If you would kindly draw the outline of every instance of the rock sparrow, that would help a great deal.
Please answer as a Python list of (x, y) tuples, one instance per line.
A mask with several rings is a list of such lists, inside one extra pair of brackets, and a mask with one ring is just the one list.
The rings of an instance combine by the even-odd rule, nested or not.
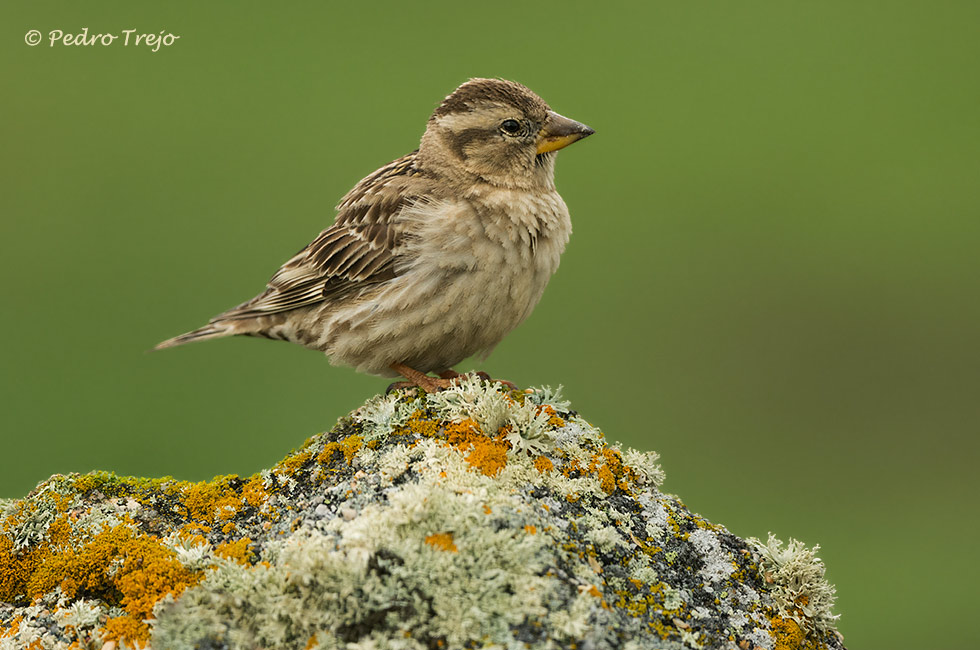
[(474, 353), (486, 354), (532, 312), (557, 266), (572, 229), (567, 209), (554, 184), (555, 151), (593, 133), (591, 128), (558, 114), (525, 86), (511, 81), (475, 78), (461, 85), (440, 104), (430, 118), (418, 149), (363, 178), (340, 202), (335, 223), (280, 268), (260, 295), (215, 317), (203, 327), (160, 343), (156, 350), (195, 341), (241, 334), (293, 342), (325, 353), (335, 363), (380, 376), (401, 376), (429, 391), (445, 387), (455, 374), (451, 367)]

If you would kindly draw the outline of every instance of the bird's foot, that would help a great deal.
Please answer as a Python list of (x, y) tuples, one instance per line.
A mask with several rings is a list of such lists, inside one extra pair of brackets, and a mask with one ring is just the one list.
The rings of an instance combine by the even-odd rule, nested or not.
[(406, 378), (409, 381), (401, 382), (395, 382), (388, 386), (387, 393), (401, 388), (414, 387), (419, 387), (429, 393), (441, 391), (452, 386), (459, 375), (448, 377), (442, 376), (437, 378), (418, 371), (404, 364), (396, 363), (389, 366), (394, 370)]
[[(461, 378), (468, 376), (467, 374), (459, 373), (452, 369), (448, 369), (438, 372), (439, 377), (433, 377), (412, 368), (404, 364), (397, 363), (389, 366), (408, 380), (395, 382), (388, 386), (386, 393), (405, 388), (418, 387), (430, 393), (447, 389), (456, 383)], [(481, 371), (471, 373), (487, 382), (493, 382), (502, 384), (513, 391), (518, 387), (510, 381), (492, 378), (488, 373)]]
[(386, 395), (398, 390), (417, 387), (414, 383), (406, 381), (397, 381), (388, 385), (385, 392)]
[(485, 381), (498, 383), (503, 385), (512, 390), (516, 390), (518, 388), (516, 384), (507, 380), (501, 379), (496, 379), (492, 378), (489, 374), (483, 371), (479, 371), (475, 373), (475, 374), (485, 380)]
[(425, 378), (418, 381), (399, 381), (391, 383), (386, 389), (386, 394), (399, 390), (407, 388), (421, 388), (429, 393), (441, 391), (453, 385), (453, 381), (428, 376), (424, 375)]

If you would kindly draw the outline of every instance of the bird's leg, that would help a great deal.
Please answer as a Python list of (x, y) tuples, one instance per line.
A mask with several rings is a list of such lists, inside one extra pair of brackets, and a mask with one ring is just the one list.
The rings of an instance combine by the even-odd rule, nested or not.
[(404, 364), (399, 363), (395, 363), (388, 367), (405, 377), (408, 381), (408, 385), (418, 386), (427, 392), (436, 392), (448, 388), (453, 384), (453, 380), (448, 378), (435, 378), (412, 368)]
[[(395, 382), (388, 386), (387, 392), (415, 386), (423, 388), (427, 392), (436, 392), (450, 387), (457, 379), (466, 375), (450, 368), (437, 372), (439, 378), (431, 377), (404, 364), (396, 363), (389, 367), (404, 376), (409, 381)], [(479, 371), (473, 374), (488, 382), (494, 382), (502, 384), (513, 391), (517, 386), (510, 381), (498, 379), (494, 380), (487, 372)]]

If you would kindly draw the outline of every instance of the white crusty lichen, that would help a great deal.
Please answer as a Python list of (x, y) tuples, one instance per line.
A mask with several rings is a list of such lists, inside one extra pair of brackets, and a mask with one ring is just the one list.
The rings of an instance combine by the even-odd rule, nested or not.
[[(24, 540), (26, 552), (45, 547), (48, 527), (63, 529), (69, 505), (81, 548), (97, 531), (129, 526), (137, 537), (152, 529), (160, 564), (146, 580), (156, 584), (151, 616), (133, 616), (132, 605), (113, 590), (64, 598), (58, 587), (28, 603), (0, 571), (0, 594), (10, 594), (14, 608), (0, 608), (0, 650), (12, 650), (33, 642), (44, 650), (83, 646), (95, 637), (121, 648), (224, 649), (408, 650), (487, 648), (699, 649), (704, 648), (799, 648), (780, 635), (781, 616), (796, 621), (809, 649), (841, 649), (830, 620), (812, 607), (822, 602), (806, 577), (809, 610), (787, 608), (801, 593), (785, 591), (782, 570), (798, 575), (805, 556), (795, 547), (754, 555), (744, 541), (687, 510), (680, 501), (658, 489), (664, 478), (657, 455), (608, 444), (602, 432), (577, 415), (556, 390), (543, 389), (521, 392), (469, 377), (438, 394), (405, 389), (374, 398), (270, 469), (249, 478), (226, 477), (195, 484), (101, 476), (54, 479), (29, 499), (7, 505), (3, 535)], [(180, 588), (166, 589), (171, 556), (184, 575)], [(25, 560), (17, 571), (37, 570)], [(776, 578), (767, 583), (760, 564)]]
[(780, 614), (801, 624), (808, 624), (817, 630), (825, 632), (834, 630), (839, 616), (833, 613), (833, 607), (836, 600), (836, 588), (825, 579), (825, 564), (816, 554), (820, 545), (809, 548), (801, 542), (791, 538), (787, 545), (770, 532), (766, 543), (754, 537), (747, 540), (757, 551), (768, 580), (772, 582), (771, 594)]

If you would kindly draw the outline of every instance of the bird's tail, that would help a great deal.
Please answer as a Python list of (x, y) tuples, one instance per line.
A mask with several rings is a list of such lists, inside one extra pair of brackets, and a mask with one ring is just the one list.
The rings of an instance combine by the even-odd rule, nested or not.
[(219, 322), (218, 323), (212, 322), (200, 328), (180, 335), (157, 344), (153, 349), (158, 350), (177, 346), (192, 342), (224, 337), (236, 334), (235, 329), (228, 324)]

